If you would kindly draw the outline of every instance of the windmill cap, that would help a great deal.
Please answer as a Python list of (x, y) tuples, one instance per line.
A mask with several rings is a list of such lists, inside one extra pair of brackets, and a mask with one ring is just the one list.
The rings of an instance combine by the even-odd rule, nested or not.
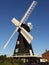
[(30, 29), (31, 31), (32, 27), (32, 23), (30, 22), (28, 22), (27, 25)]

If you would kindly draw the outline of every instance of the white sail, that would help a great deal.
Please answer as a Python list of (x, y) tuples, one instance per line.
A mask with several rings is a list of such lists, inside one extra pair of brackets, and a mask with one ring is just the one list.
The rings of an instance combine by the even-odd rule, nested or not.
[(20, 30), (21, 33), (29, 44), (30, 44), (33, 38), (33, 36), (28, 33), (24, 28), (21, 28), (21, 32)]

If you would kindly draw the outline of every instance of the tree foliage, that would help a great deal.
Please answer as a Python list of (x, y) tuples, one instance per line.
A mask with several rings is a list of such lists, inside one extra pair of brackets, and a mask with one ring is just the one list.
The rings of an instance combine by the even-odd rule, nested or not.
[(0, 65), (23, 65), (24, 64), (22, 60), (18, 60), (13, 58), (8, 57), (10, 58), (6, 58), (6, 55), (2, 56), (4, 55), (0, 56)]

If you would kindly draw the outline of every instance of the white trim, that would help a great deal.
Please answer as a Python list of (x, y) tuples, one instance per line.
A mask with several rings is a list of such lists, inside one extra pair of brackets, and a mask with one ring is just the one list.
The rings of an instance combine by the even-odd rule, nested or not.
[(30, 56), (33, 56), (32, 50), (29, 50), (30, 54)]

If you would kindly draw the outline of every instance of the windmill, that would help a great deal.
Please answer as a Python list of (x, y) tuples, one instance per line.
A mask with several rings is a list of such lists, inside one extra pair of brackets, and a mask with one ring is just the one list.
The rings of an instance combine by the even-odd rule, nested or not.
[[(7, 42), (4, 46), (4, 50), (6, 48), (9, 43), (12, 39), (16, 32), (20, 29), (22, 30), (20, 32), (24, 38), (27, 42), (28, 42), (29, 46), (33, 38), (33, 36), (31, 35), (22, 27), (21, 26), (28, 18), (32, 11), (32, 9), (33, 11), (37, 3), (38, 2), (34, 1), (32, 3), (25, 14), (20, 21), (20, 22), (15, 18), (12, 19), (12, 23), (16, 26), (18, 27), (16, 28), (11, 36)], [(30, 51), (30, 55), (32, 55), (31, 49)], [(16, 52), (16, 49), (15, 50)]]

